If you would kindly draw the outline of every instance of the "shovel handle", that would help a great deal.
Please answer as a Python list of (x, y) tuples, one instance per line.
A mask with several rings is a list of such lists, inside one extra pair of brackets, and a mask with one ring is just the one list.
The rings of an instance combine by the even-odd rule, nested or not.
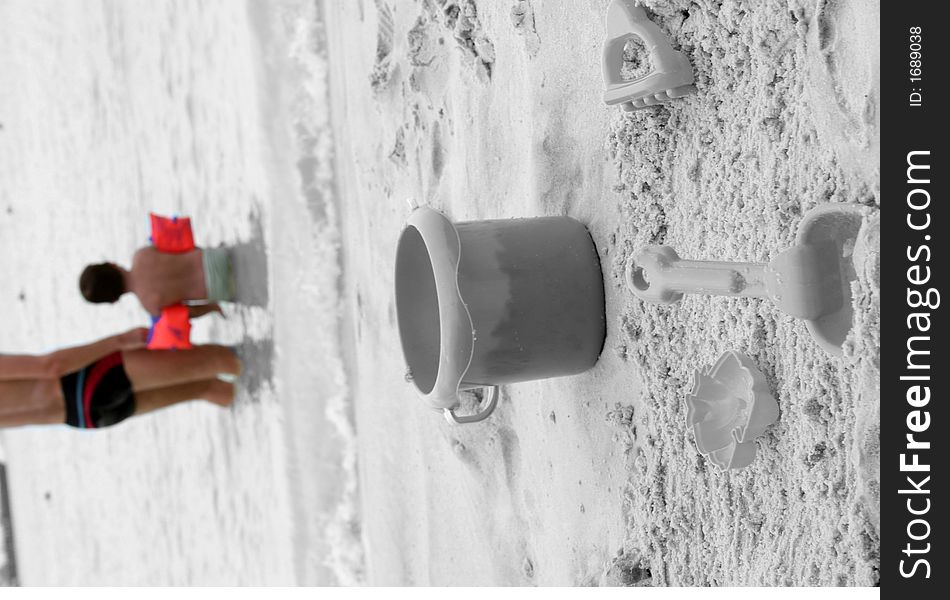
[(482, 400), (483, 404), (481, 410), (475, 414), (459, 416), (455, 414), (454, 409), (448, 408), (443, 409), (443, 413), (446, 420), (453, 424), (463, 424), (479, 422), (489, 417), (496, 407), (499, 394), (498, 391), (498, 386), (486, 386), (488, 389), (487, 398)]

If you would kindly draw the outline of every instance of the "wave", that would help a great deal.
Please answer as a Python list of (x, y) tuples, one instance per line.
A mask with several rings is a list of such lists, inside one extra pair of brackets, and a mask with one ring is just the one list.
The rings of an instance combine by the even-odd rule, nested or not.
[[(248, 3), (261, 40), (265, 71), (261, 74), (264, 120), (273, 123), (268, 135), (274, 156), (275, 180), (289, 178), (294, 182), (288, 198), (276, 190), (273, 211), (281, 235), (275, 234), (274, 244), (294, 247), (272, 249), (277, 261), (288, 257), (302, 265), (314, 265), (301, 273), (275, 276), (278, 297), (298, 296), (292, 312), (307, 315), (306, 323), (291, 322), (282, 330), (280, 320), (295, 321), (276, 305), (277, 332), (278, 360), (286, 364), (277, 373), (285, 392), (278, 393), (285, 407), (289, 476), (292, 501), (296, 503), (294, 525), (298, 583), (359, 585), (365, 582), (365, 559), (361, 531), (356, 436), (341, 344), (341, 256), (334, 168), (334, 148), (328, 94), (328, 67), (323, 22), (317, 5), (299, 0), (283, 0), (264, 9)], [(301, 326), (321, 334), (298, 338)], [(298, 242), (287, 243), (287, 238), (296, 236)]]

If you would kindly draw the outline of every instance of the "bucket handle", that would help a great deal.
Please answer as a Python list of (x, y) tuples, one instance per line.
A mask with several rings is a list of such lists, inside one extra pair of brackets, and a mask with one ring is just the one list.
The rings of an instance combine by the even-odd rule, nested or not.
[(498, 385), (493, 386), (488, 386), (487, 401), (483, 400), (484, 406), (479, 412), (473, 415), (467, 415), (461, 416), (455, 414), (454, 409), (448, 408), (443, 408), (443, 414), (447, 421), (453, 424), (463, 424), (479, 422), (489, 417), (496, 407), (499, 394)]

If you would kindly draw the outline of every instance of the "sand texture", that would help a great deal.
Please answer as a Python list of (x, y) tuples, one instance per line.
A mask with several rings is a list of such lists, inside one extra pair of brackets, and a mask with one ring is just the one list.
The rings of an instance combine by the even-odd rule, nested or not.
[[(688, 297), (675, 307), (632, 302), (620, 312), (624, 343), (616, 349), (642, 374), (644, 386), (629, 429), (631, 484), (627, 491), (628, 551), (640, 552), (658, 583), (678, 585), (868, 585), (876, 581), (879, 535), (873, 479), (864, 463), (876, 461), (876, 409), (879, 300), (872, 279), (857, 294), (861, 317), (843, 361), (818, 351), (801, 322), (783, 315), (766, 301)], [(824, 202), (878, 204), (873, 173), (851, 173), (835, 151), (837, 144), (859, 149), (860, 139), (839, 140), (840, 132), (824, 130), (815, 115), (840, 109), (839, 120), (853, 121), (858, 132), (873, 127), (876, 107), (870, 77), (854, 89), (816, 90), (815, 70), (832, 70), (834, 38), (843, 3), (813, 11), (773, 2), (747, 11), (733, 4), (704, 8), (683, 1), (680, 6), (656, 8), (676, 45), (690, 53), (701, 94), (670, 108), (614, 121), (609, 143), (618, 173), (622, 217), (616, 236), (615, 282), (628, 252), (645, 244), (668, 244), (685, 257), (762, 262), (792, 244), (801, 213)], [(696, 452), (684, 423), (683, 395), (688, 391), (693, 367), (711, 363), (727, 347), (746, 352), (766, 374), (781, 408), (781, 417), (759, 444), (757, 461), (741, 472), (719, 475)], [(860, 62), (843, 68), (868, 75), (874, 66)], [(865, 102), (851, 115), (850, 104), (866, 93)], [(815, 98), (838, 106), (815, 108)]]
[[(344, 287), (368, 581), (401, 584), (867, 585), (877, 582), (879, 538), (878, 490), (879, 318), (877, 211), (879, 205), (877, 1), (646, 2), (651, 15), (693, 63), (698, 93), (664, 107), (628, 113), (603, 105), (600, 60), (606, 2), (364, 1), (327, 5), (327, 30), (343, 256)], [(608, 339), (598, 366), (581, 376), (506, 386), (496, 415), (483, 424), (455, 428), (420, 403), (405, 375), (394, 318), (392, 268), (396, 241), (412, 204), (434, 207), (457, 221), (567, 214), (587, 224), (601, 253), (607, 302)], [(841, 359), (826, 355), (801, 323), (762, 300), (688, 297), (676, 305), (646, 304), (622, 286), (625, 260), (644, 244), (668, 244), (687, 258), (765, 262), (792, 244), (803, 213), (826, 202), (863, 205), (869, 225), (860, 241), (855, 326)], [(745, 470), (720, 474), (697, 452), (684, 420), (691, 375), (729, 348), (744, 352), (763, 370), (780, 407), (780, 419), (758, 440), (757, 459)], [(629, 61), (634, 74), (645, 63)]]

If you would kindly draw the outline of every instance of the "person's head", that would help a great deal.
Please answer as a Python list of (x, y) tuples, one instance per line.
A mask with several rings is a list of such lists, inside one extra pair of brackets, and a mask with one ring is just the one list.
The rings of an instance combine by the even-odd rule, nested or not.
[(127, 291), (125, 287), (124, 273), (119, 267), (112, 263), (103, 263), (87, 266), (80, 276), (79, 285), (81, 293), (87, 301), (95, 303), (112, 303), (117, 301), (123, 293)]

